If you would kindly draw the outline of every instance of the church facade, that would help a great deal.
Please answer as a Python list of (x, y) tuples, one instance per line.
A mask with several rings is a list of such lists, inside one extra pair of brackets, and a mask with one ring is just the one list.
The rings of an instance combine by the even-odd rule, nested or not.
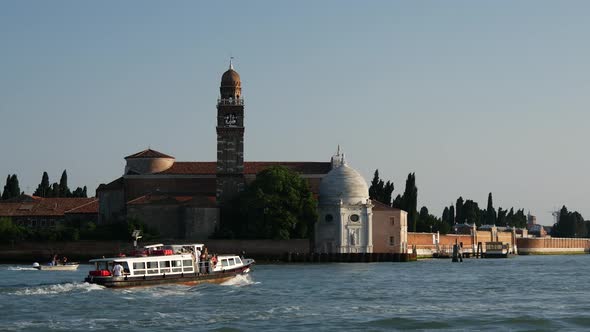
[(230, 68), (222, 75), (216, 115), (217, 155), (216, 161), (178, 161), (172, 156), (151, 149), (147, 149), (125, 157), (126, 164), (122, 176), (97, 188), (99, 207), (98, 223), (120, 222), (130, 218), (137, 219), (158, 232), (163, 238), (194, 240), (205, 240), (219, 227), (221, 211), (226, 204), (256, 178), (256, 174), (269, 167), (280, 165), (294, 171), (307, 181), (313, 194), (319, 199), (319, 219), (316, 224), (315, 252), (356, 253), (385, 252), (404, 252), (408, 224), (404, 224), (405, 212), (369, 199), (367, 184), (360, 174), (347, 165), (339, 149), (329, 162), (314, 162), (244, 161), (245, 107), (240, 76), (230, 63)]
[(255, 179), (257, 173), (269, 167), (280, 165), (288, 168), (297, 173), (309, 183), (311, 191), (317, 195), (321, 180), (331, 169), (331, 162), (312, 162), (244, 161), (244, 143), (245, 121), (244, 102), (240, 77), (231, 64), (230, 68), (221, 76), (220, 95), (217, 101), (216, 127), (217, 161), (178, 161), (172, 156), (151, 149), (147, 149), (125, 157), (126, 165), (122, 176), (106, 184), (102, 184), (96, 189), (99, 200), (99, 223), (119, 222), (131, 218), (139, 219), (150, 227), (158, 230), (163, 237), (194, 240), (205, 239), (213, 233), (220, 223), (220, 209), (249, 183)]

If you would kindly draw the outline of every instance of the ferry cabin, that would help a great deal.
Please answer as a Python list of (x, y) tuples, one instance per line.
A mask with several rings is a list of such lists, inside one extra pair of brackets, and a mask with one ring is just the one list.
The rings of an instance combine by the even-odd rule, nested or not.
[(125, 276), (156, 276), (195, 273), (206, 273), (221, 272), (238, 268), (243, 267), (244, 263), (239, 256), (233, 255), (223, 255), (217, 256), (217, 264), (213, 265), (208, 261), (196, 263), (196, 257), (191, 254), (178, 254), (174, 255), (135, 257), (124, 257), (96, 259), (89, 261), (95, 265), (95, 270), (91, 271), (90, 275), (95, 276), (111, 276), (115, 262), (122, 265)]

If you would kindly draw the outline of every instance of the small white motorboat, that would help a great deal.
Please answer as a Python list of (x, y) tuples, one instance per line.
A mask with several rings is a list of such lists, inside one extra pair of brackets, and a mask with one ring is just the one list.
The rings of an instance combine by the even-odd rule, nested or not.
[(33, 268), (40, 270), (61, 271), (74, 271), (78, 269), (79, 265), (79, 263), (75, 262), (70, 262), (65, 264), (59, 264), (55, 265), (51, 264), (45, 265), (40, 265), (40, 264), (36, 262), (33, 264)]

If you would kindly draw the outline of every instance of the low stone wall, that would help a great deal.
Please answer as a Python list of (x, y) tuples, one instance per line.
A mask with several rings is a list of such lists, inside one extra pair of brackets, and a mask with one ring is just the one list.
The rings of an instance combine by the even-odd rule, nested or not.
[(517, 238), (518, 253), (523, 255), (530, 254), (577, 254), (590, 253), (590, 239), (584, 238)]
[[(132, 244), (127, 242), (107, 241), (79, 241), (75, 242), (25, 242), (0, 244), (0, 262), (18, 262), (22, 263), (37, 262), (41, 263), (50, 261), (51, 257), (55, 254), (68, 257), (70, 261), (77, 261), (84, 262), (94, 258), (105, 256), (114, 256), (120, 253), (130, 252), (133, 248)], [(244, 252), (247, 256), (261, 260), (274, 260), (289, 252), (307, 254), (311, 251), (309, 240), (208, 240), (204, 242), (210, 254), (234, 253), (239, 254)], [(173, 243), (168, 240), (161, 243)], [(176, 243), (184, 243), (180, 241), (172, 241)], [(144, 246), (147, 243), (139, 243)]]

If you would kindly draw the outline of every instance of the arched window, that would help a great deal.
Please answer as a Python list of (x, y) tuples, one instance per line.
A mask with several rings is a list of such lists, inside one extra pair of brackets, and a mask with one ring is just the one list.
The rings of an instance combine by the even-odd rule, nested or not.
[(354, 222), (358, 222), (360, 219), (359, 215), (355, 214), (354, 214), (350, 216), (350, 220)]

